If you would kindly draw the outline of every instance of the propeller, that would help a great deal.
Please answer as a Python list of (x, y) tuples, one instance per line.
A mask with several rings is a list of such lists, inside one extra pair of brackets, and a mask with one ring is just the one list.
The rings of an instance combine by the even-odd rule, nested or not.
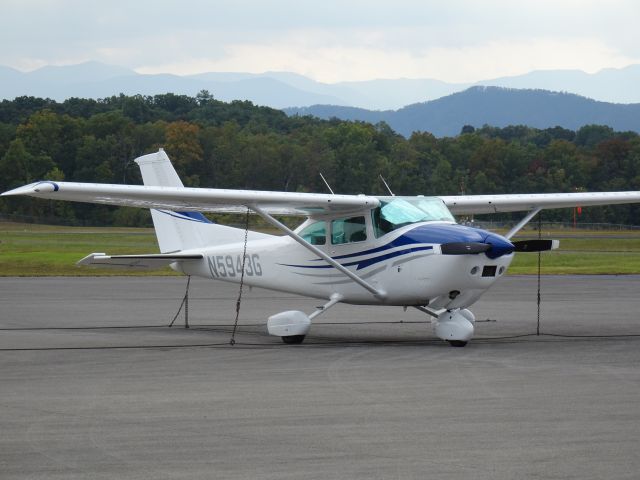
[(512, 242), (515, 248), (514, 251), (517, 252), (538, 252), (551, 250), (559, 248), (559, 240), (539, 239), (533, 239), (529, 240), (516, 241)]
[(445, 255), (454, 255), (477, 254), (486, 252), (491, 249), (492, 245), (487, 243), (473, 242), (451, 242), (451, 243), (440, 244), (441, 253)]
[(541, 252), (559, 248), (559, 240), (539, 239), (535, 239), (509, 242), (505, 240), (501, 244), (498, 240), (486, 238), (485, 242), (454, 242), (444, 243), (440, 245), (442, 255), (462, 255), (486, 253), (489, 258), (496, 258), (499, 256), (513, 252)]

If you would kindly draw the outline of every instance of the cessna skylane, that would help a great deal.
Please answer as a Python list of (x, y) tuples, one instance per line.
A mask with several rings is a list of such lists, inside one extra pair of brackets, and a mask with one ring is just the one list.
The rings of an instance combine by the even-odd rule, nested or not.
[[(285, 311), (268, 317), (267, 327), (269, 334), (281, 337), (285, 343), (302, 343), (310, 328), (312, 321), (337, 303), (413, 307), (434, 318), (435, 335), (455, 346), (464, 346), (473, 337), (475, 318), (469, 307), (506, 272), (516, 252), (535, 252), (557, 248), (557, 242), (552, 240), (510, 241), (542, 209), (633, 203), (640, 203), (640, 192), (563, 193), (453, 196), (382, 196), (319, 194), (184, 187), (168, 156), (161, 150), (135, 159), (141, 170), (144, 186), (40, 181), (6, 192), (2, 196), (26, 195), (38, 198), (146, 208), (150, 209), (161, 254), (113, 255), (93, 253), (78, 261), (79, 265), (127, 267), (135, 269), (169, 267), (184, 274), (314, 297), (327, 302), (308, 315), (300, 311)], [(456, 223), (453, 214), (466, 215), (518, 211), (528, 212), (505, 236)], [(256, 214), (285, 235), (273, 235), (221, 225), (206, 218), (201, 212)], [(279, 215), (307, 217), (294, 231), (274, 217)]]

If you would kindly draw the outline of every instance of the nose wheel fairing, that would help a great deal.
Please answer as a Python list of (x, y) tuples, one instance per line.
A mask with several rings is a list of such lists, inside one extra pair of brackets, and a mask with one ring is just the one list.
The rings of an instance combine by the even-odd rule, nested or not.
[(446, 311), (440, 314), (436, 319), (434, 325), (435, 334), (440, 338), (447, 341), (453, 346), (464, 346), (473, 337), (475, 318), (469, 310), (462, 309), (451, 311)]

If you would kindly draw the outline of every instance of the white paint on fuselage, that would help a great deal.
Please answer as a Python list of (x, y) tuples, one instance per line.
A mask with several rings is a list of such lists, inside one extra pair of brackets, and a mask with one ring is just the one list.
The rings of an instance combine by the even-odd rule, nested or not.
[[(304, 268), (312, 266), (325, 267), (326, 263), (288, 236), (275, 236), (267, 238), (249, 241), (247, 245), (244, 283), (247, 285), (323, 299), (327, 299), (334, 293), (342, 295), (344, 304), (424, 305), (437, 298), (441, 308), (469, 307), (505, 272), (513, 258), (513, 253), (492, 260), (484, 254), (468, 255), (440, 255), (438, 244), (431, 244), (432, 249), (413, 252), (386, 259), (356, 271), (358, 265), (348, 266), (349, 269), (386, 294), (383, 298), (378, 298), (333, 268)], [(205, 256), (204, 261), (184, 263), (175, 267), (186, 274), (235, 283), (240, 281), (240, 263), (244, 247), (241, 242), (197, 250)], [(381, 247), (413, 229), (427, 223), (420, 223), (401, 228), (372, 241), (335, 245), (317, 246), (333, 257), (348, 255)], [(376, 257), (405, 248), (406, 246), (339, 260), (342, 264), (358, 260)], [(484, 266), (496, 266), (496, 276), (483, 277), (482, 273)], [(454, 299), (450, 299), (449, 294), (455, 290), (461, 293)], [(220, 265), (225, 264), (225, 276)], [(233, 268), (227, 268), (227, 264), (233, 264)]]

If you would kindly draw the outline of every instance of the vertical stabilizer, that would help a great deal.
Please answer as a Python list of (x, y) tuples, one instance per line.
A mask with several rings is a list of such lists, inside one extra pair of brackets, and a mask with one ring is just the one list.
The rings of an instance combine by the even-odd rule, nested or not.
[(159, 186), (182, 187), (184, 186), (173, 166), (168, 156), (161, 147), (158, 152), (138, 157), (135, 161), (140, 168), (144, 184), (151, 186)]
[[(162, 253), (167, 253), (190, 249), (199, 248), (243, 241), (245, 234), (244, 230), (220, 225), (212, 222), (199, 212), (161, 210), (151, 209), (151, 213), (159, 246)], [(140, 168), (144, 185), (151, 186), (184, 187), (165, 150), (161, 149), (157, 152), (139, 157), (136, 161)], [(250, 238), (260, 237), (263, 235), (250, 231)]]

